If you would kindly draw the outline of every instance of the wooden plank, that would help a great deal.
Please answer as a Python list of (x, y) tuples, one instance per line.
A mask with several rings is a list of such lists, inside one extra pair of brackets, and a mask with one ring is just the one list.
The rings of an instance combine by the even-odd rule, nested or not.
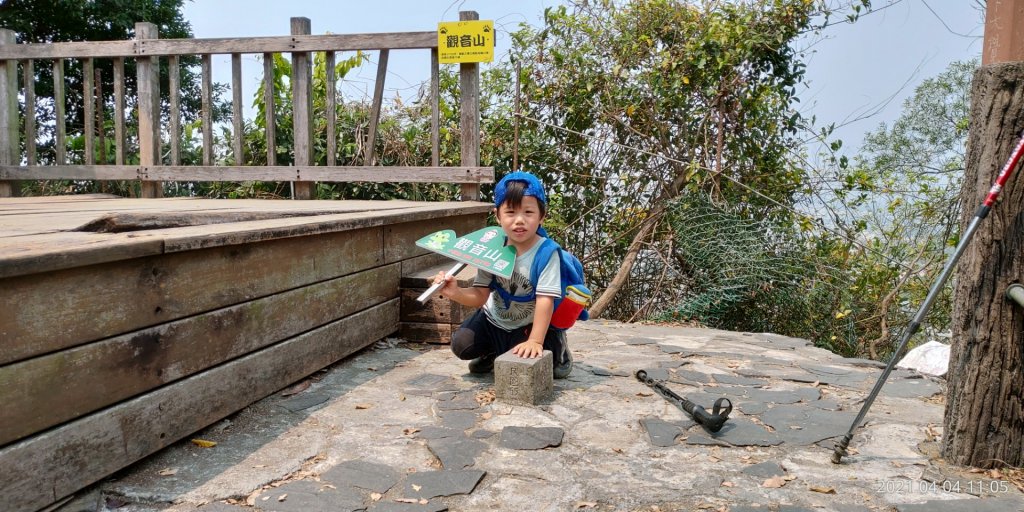
[(337, 165), (337, 130), (336, 126), (337, 114), (336, 59), (336, 53), (332, 51), (325, 54), (326, 84), (327, 135), (326, 150), (326, 162), (327, 166), (333, 166)]
[[(400, 319), (403, 322), (434, 323), (452, 323), (452, 303), (450, 299), (437, 296), (432, 297), (426, 304), (421, 305), (416, 299), (426, 288), (422, 287), (416, 288), (402, 289), (400, 296), (401, 300)], [(4, 368), (0, 368), (1, 373)]]
[(363, 164), (367, 166), (374, 166), (375, 143), (383, 97), (389, 54), (389, 50), (381, 50), (379, 56), (378, 65), (375, 83), (373, 101), (371, 108), (366, 145), (364, 149), (364, 153)]
[(28, 165), (37, 165), (37, 149), (36, 144), (37, 140), (36, 119), (36, 105), (34, 73), (34, 63), (31, 59), (23, 62), (23, 84), (26, 108), (25, 113), (25, 137), (26, 157)]
[[(160, 153), (160, 100), (159, 63), (157, 57), (137, 59), (137, 78), (139, 133), (139, 161), (141, 165), (156, 165), (161, 162)], [(135, 24), (136, 39), (158, 38), (158, 30), (156, 25), (146, 22), (140, 22)], [(162, 185), (158, 183), (143, 183), (141, 189), (141, 196), (150, 198), (162, 196)]]
[[(480, 115), (479, 110), (480, 88), (479, 65), (475, 63), (461, 63), (460, 68), (460, 124), (461, 138), (460, 145), (461, 157), (460, 164), (468, 166), (479, 166), (480, 136)], [(480, 195), (479, 185), (464, 184), (461, 188), (461, 196), (463, 200), (479, 201)], [(460, 11), (460, 21), (479, 20), (479, 14), (474, 11)]]
[(58, 165), (62, 165), (66, 164), (66, 119), (64, 65), (63, 59), (58, 58), (53, 63), (53, 69), (55, 112), (56, 137), (55, 144), (55, 160)]
[(108, 164), (106, 149), (105, 138), (104, 113), (105, 109), (104, 104), (104, 98), (102, 86), (102, 75), (101, 70), (97, 68), (94, 72), (95, 76), (94, 84), (95, 86), (95, 97), (97, 98), (96, 119), (95, 117), (98, 149), (98, 158), (100, 164)]
[(0, 449), (0, 488), (5, 491), (1, 498), (7, 510), (36, 510), (77, 491), (237, 411), (254, 402), (352, 354), (394, 331), (398, 324), (398, 303), (395, 299), (269, 348), (249, 355), (70, 423)]
[(458, 327), (447, 323), (430, 323), (408, 322), (401, 322), (399, 325), (399, 337), (406, 340), (416, 342), (440, 344), (449, 344), (454, 329)]
[(440, 146), (439, 137), (439, 61), (438, 51), (436, 48), (431, 50), (431, 68), (430, 91), (431, 121), (431, 165), (436, 167), (440, 165), (439, 160), (439, 148)]
[(450, 183), (477, 184), (494, 182), (494, 167), (483, 167), (343, 166), (314, 166), (310, 167), (270, 166), (251, 167), (245, 166), (178, 166), (168, 165), (146, 166), (116, 165), (78, 165), (34, 166), (0, 165), (0, 179), (78, 179), (176, 181), (248, 181), (253, 180), (276, 181), (400, 183)]
[[(74, 348), (0, 367), (0, 403), (4, 404), (4, 416), (12, 420), (0, 423), (0, 446), (186, 377), (395, 298), (398, 293), (399, 265), (393, 264), (292, 290)], [(221, 293), (220, 289), (208, 289), (208, 293)]]
[(140, 179), (141, 168), (137, 166), (97, 165), (71, 165), (49, 166), (34, 166), (30, 167), (11, 165), (1, 165), (0, 170), (0, 179), (44, 179), (48, 180), (73, 179), (120, 180), (135, 180)]
[[(83, 74), (83, 89), (82, 91), (84, 103), (83, 127), (84, 143), (84, 156), (83, 161), (85, 165), (95, 165), (95, 104), (94, 71), (93, 59), (87, 58), (82, 60)], [(156, 162), (150, 162), (151, 165)]]
[[(315, 166), (309, 167), (271, 166), (255, 167), (233, 166), (154, 166), (141, 168), (139, 172), (142, 179), (169, 181), (245, 181), (252, 180), (275, 181), (300, 181), (305, 182), (322, 181), (345, 182), (403, 183), (494, 183), (494, 172), (492, 167), (421, 167)], [(16, 174), (12, 168), (0, 166), (0, 178), (8, 173)]]
[[(312, 165), (313, 144), (312, 139), (312, 84), (310, 54), (305, 52), (292, 52), (292, 62), (293, 134), (294, 160), (295, 167)], [(308, 181), (296, 180), (292, 182), (292, 198), (307, 200), (313, 198), (313, 183)], [(292, 17), (291, 22), (291, 35), (306, 35), (311, 33), (311, 23), (309, 18), (299, 17)]]
[(232, 146), (235, 165), (243, 166), (246, 163), (243, 152), (243, 146), (244, 132), (243, 128), (244, 122), (242, 111), (242, 99), (243, 95), (242, 84), (242, 67), (241, 54), (235, 53), (231, 56), (232, 70), (232, 110), (233, 142)]
[(439, 225), (439, 219), (434, 219), (390, 225), (385, 228), (384, 235), (384, 252), (385, 262), (390, 263), (429, 253), (415, 245), (415, 241), (440, 229), (451, 229), (460, 234), (471, 232), (484, 227), (485, 219), (478, 215), (462, 215), (443, 218), (444, 225)]
[(210, 55), (203, 55), (201, 63), (201, 113), (202, 135), (202, 160), (204, 166), (213, 166), (212, 107), (212, 59)]
[(169, 124), (170, 165), (175, 166), (181, 164), (181, 152), (180, 148), (182, 135), (181, 124), (181, 116), (180, 99), (181, 95), (180, 74), (180, 66), (179, 57), (175, 55), (168, 58), (169, 91), (169, 101), (170, 105)]
[(275, 113), (274, 70), (273, 53), (264, 53), (263, 61), (264, 67), (264, 91), (265, 113), (265, 132), (267, 148), (267, 166), (276, 166), (276, 117)]
[(70, 269), (42, 274), (19, 276), (0, 281), (0, 323), (6, 330), (0, 334), (0, 365), (155, 325), (361, 270), (382, 264), (382, 235), (379, 227), (298, 239), (285, 239), (242, 246), (228, 246)]
[(437, 31), (418, 32), (310, 35), (304, 36), (283, 36), (236, 38), (170, 39), (152, 39), (129, 41), (76, 42), (40, 44), (19, 44), (16, 49), (0, 49), (0, 59), (28, 59), (85, 58), (245, 53), (278, 53), (296, 51), (310, 52), (319, 51), (342, 51), (392, 49), (428, 49), (437, 47)]
[[(0, 165), (16, 165), (20, 163), (19, 107), (18, 102), (17, 60), (0, 60)], [(0, 29), (0, 50), (9, 46), (15, 46), (15, 33), (8, 29)], [(13, 183), (0, 182), (0, 197), (12, 197), (16, 191)]]

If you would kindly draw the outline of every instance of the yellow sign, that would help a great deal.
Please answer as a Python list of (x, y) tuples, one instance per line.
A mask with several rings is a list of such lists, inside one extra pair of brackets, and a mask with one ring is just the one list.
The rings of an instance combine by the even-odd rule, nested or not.
[(494, 28), (492, 20), (475, 20), (470, 21), (444, 22), (438, 23), (438, 47), (439, 63), (444, 64), (459, 63), (492, 62), (494, 57)]

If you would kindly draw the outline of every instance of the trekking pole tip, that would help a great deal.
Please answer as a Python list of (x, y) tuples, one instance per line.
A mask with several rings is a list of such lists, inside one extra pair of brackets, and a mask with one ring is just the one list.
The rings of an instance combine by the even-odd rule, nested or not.
[(846, 450), (852, 438), (852, 435), (848, 434), (842, 439), (836, 443), (833, 453), (831, 457), (831, 462), (834, 464), (840, 464), (842, 457), (848, 454)]

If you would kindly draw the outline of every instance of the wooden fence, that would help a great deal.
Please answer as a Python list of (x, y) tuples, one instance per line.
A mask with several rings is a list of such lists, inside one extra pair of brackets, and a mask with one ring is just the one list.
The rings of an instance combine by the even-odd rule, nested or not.
[[(39, 179), (140, 180), (142, 197), (161, 197), (163, 181), (292, 181), (295, 199), (312, 199), (314, 182), (406, 182), (459, 183), (465, 200), (479, 199), (479, 183), (493, 182), (493, 167), (479, 167), (479, 69), (477, 64), (460, 64), (461, 159), (459, 167), (439, 167), (439, 72), (437, 35), (435, 31), (336, 35), (312, 35), (309, 18), (291, 18), (291, 36), (211, 39), (160, 39), (156, 25), (137, 22), (135, 40), (38, 44), (15, 44), (15, 32), (0, 28), (0, 197), (8, 197), (18, 192), (14, 181)], [(273, 75), (273, 54), (289, 53), (293, 68), (292, 82), (294, 166), (276, 166), (274, 102), (273, 88), (265, 87), (267, 155), (268, 166), (213, 166), (211, 56), (231, 54), (232, 69), (234, 162), (243, 162), (242, 69), (242, 54), (262, 54), (265, 78)], [(390, 50), (431, 49), (431, 165), (418, 167), (373, 167), (375, 141)], [(335, 60), (337, 51), (379, 50), (376, 82), (362, 166), (337, 166), (336, 94), (327, 94), (327, 165), (313, 165), (313, 141), (311, 53), (325, 51), (328, 91), (336, 91)], [(180, 58), (192, 55), (201, 55), (203, 166), (181, 166)], [(37, 165), (34, 71), (40, 60), (52, 65), (54, 85), (56, 165)], [(83, 71), (84, 165), (67, 165), (64, 60), (81, 59)], [(93, 119), (103, 112), (102, 93), (97, 107), (95, 59), (113, 59), (115, 165), (94, 162), (97, 136)], [(124, 62), (130, 58), (136, 59), (139, 165), (126, 165)], [(169, 71), (169, 126), (161, 127), (160, 59), (166, 57)], [(169, 154), (166, 163), (161, 157), (161, 137), (169, 139)], [(460, 20), (478, 20), (477, 12), (460, 12)], [(18, 145), (22, 126), (26, 143), (24, 157)], [(19, 94), (23, 96), (25, 107), (24, 119), (19, 119)], [(17, 78), (19, 62), (24, 79), (20, 89)]]

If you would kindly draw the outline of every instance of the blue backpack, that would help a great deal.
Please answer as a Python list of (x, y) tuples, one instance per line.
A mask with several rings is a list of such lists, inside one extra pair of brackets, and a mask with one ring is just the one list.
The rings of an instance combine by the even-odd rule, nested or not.
[[(561, 295), (554, 303), (554, 310), (557, 311), (559, 306), (566, 295), (566, 290), (570, 286), (583, 291), (589, 296), (589, 290), (585, 287), (583, 268), (579, 259), (571, 253), (565, 250), (557, 243), (549, 238), (544, 237), (531, 265), (530, 280), (531, 285), (535, 286), (544, 267), (550, 259), (553, 253), (557, 251), (559, 255), (561, 283), (560, 282)], [(524, 295), (514, 295), (497, 284), (497, 279), (492, 279), (489, 288), (497, 292), (504, 301), (507, 308), (511, 302), (527, 302), (535, 300), (536, 295), (534, 290)], [(589, 312), (584, 308), (577, 319), (582, 320), (589, 320)]]

